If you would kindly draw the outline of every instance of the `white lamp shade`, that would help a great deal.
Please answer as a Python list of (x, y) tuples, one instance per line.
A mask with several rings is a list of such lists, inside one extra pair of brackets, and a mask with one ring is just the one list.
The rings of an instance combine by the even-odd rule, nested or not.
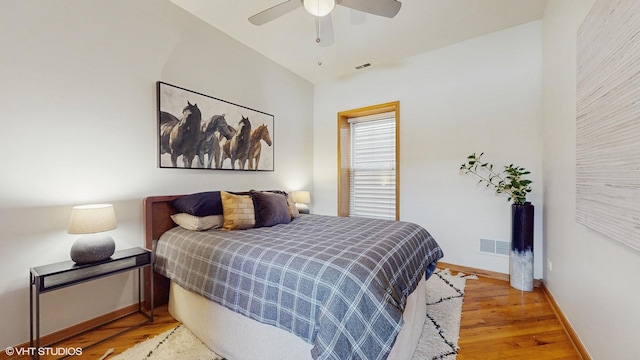
[(294, 201), (297, 203), (307, 204), (311, 203), (310, 195), (309, 191), (294, 191), (293, 194)]
[(89, 234), (102, 232), (114, 229), (117, 227), (116, 219), (114, 210), (112, 204), (95, 204), (93, 205), (87, 205), (77, 206), (72, 209), (68, 230), (68, 234)]
[(336, 4), (335, 0), (303, 0), (303, 4), (306, 10), (311, 14), (315, 16), (321, 17), (327, 15), (332, 11)]

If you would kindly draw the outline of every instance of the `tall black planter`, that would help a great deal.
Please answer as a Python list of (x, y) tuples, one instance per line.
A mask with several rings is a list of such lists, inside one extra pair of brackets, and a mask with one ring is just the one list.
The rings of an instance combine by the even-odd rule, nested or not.
[(533, 244), (534, 222), (534, 207), (531, 203), (527, 202), (524, 204), (512, 204), (512, 240), (510, 258), (510, 285), (514, 288), (524, 291), (533, 291)]

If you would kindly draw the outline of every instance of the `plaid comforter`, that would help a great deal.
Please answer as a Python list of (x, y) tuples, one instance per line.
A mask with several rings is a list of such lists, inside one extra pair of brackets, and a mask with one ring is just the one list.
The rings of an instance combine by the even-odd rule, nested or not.
[(312, 215), (305, 215), (288, 224), (238, 231), (213, 230), (204, 232), (189, 231), (176, 227), (163, 234), (155, 249), (155, 269), (184, 288), (259, 322), (269, 324), (293, 333), (313, 345), (312, 354), (313, 359), (386, 359), (403, 324), (402, 313), (408, 296), (415, 288), (428, 267), (443, 256), (440, 247), (425, 229), (413, 223), (380, 220)]

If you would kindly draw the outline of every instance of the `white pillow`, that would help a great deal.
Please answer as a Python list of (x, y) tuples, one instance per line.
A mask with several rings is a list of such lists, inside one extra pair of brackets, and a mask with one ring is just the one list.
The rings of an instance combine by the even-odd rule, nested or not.
[(172, 220), (179, 226), (188, 230), (200, 231), (212, 229), (216, 228), (220, 228), (224, 222), (223, 215), (214, 215), (202, 217), (198, 217), (187, 213), (178, 213), (171, 216)]

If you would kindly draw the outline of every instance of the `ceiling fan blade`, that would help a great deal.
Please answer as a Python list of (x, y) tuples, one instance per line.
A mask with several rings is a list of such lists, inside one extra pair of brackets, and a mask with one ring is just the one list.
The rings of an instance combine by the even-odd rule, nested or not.
[(252, 16), (248, 19), (252, 24), (257, 25), (262, 25), (268, 22), (286, 14), (302, 6), (302, 2), (299, 0), (288, 0), (256, 14)]
[(321, 47), (326, 47), (330, 46), (334, 44), (334, 34), (333, 29), (332, 20), (330, 14), (323, 17), (315, 17), (316, 27), (316, 32), (317, 36), (316, 41)]
[(385, 17), (391, 18), (395, 16), (399, 11), (401, 7), (401, 2), (394, 0), (339, 0), (336, 2), (340, 5), (357, 10), (368, 13)]

